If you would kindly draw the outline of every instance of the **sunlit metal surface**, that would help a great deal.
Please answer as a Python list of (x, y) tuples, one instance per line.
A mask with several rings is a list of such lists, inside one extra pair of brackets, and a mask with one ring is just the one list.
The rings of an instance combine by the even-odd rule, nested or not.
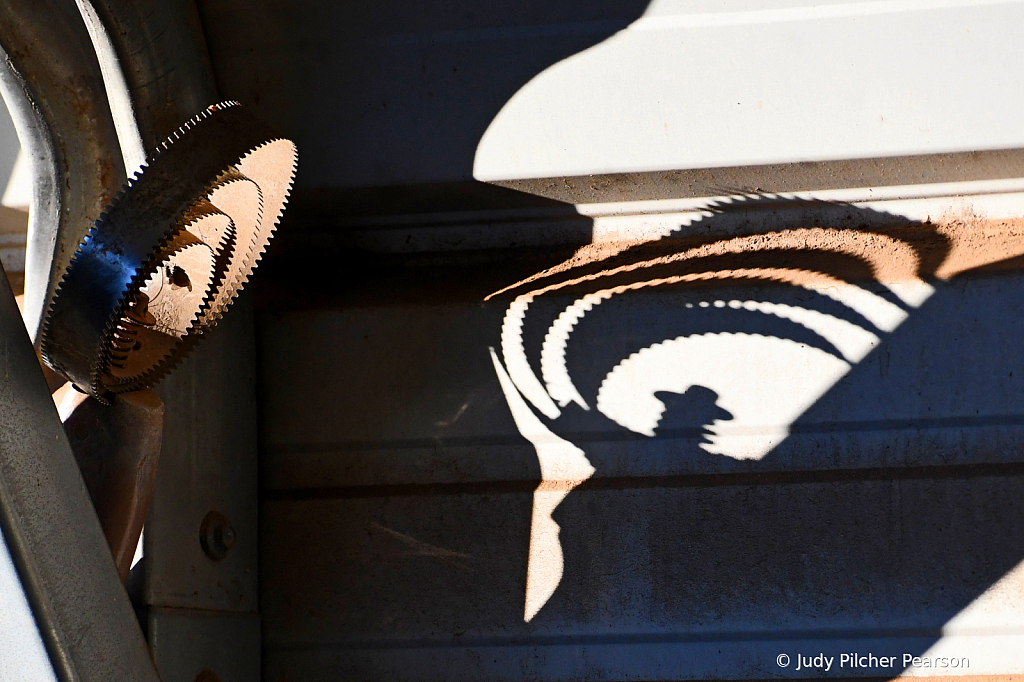
[(48, 365), (99, 399), (106, 392), (122, 393), (152, 387), (190, 351), (204, 333), (221, 319), (256, 267), (286, 205), (297, 160), (294, 143), (274, 135), (238, 103), (228, 102), (210, 106), (185, 123), (154, 152), (150, 161), (99, 216), (73, 256), (44, 321), (41, 355)]
[(107, 543), (75, 461), (6, 278), (0, 276), (0, 345), (3, 349), (0, 370), (0, 524), (53, 666), (61, 679), (87, 680), (157, 680), (156, 674), (134, 613), (117, 575)]
[(16, 126), (21, 144), (31, 165), (34, 192), (25, 269), (25, 320), (33, 340), (37, 342), (45, 307), (82, 236), (126, 179), (115, 127), (108, 108), (102, 76), (93, 47), (77, 7), (67, 2), (7, 2), (0, 14), (0, 47), (7, 60), (7, 68), (0, 70), (0, 87)]
[(20, 682), (24, 680), (43, 682), (57, 681), (37, 625), (11, 557), (10, 551), (0, 530), (0, 602), (3, 606), (0, 610), (0, 682)]

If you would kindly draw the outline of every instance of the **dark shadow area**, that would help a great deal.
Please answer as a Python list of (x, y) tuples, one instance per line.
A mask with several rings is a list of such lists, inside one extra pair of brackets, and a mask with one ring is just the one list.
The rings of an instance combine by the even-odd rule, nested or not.
[[(522, 183), (525, 193), (472, 180), (476, 144), (497, 113), (526, 82), (552, 65), (601, 42), (639, 17), (648, 3), (528, 3), (482, 11), (473, 3), (314, 4), (303, 9), (263, 0), (251, 5), (199, 2), (222, 95), (252, 104), (303, 149), (298, 190), (254, 286), (260, 316), (261, 588), (267, 679), (368, 679), (505, 677), (513, 665), (529, 677), (575, 675), (576, 647), (799, 639), (843, 645), (876, 637), (917, 655), (937, 640), (944, 624), (1024, 559), (1024, 465), (1017, 454), (1024, 431), (1024, 352), (1020, 345), (1024, 288), (1012, 283), (1019, 258), (944, 282), (934, 276), (951, 247), (934, 226), (844, 205), (746, 198), (680, 231), (681, 236), (645, 244), (520, 285), (483, 304), (487, 295), (557, 266), (590, 242), (590, 224), (569, 202), (601, 193)], [(554, 513), (566, 562), (559, 588), (530, 623), (522, 622), (534, 491), (541, 477), (537, 456), (516, 429), (486, 350), (501, 347), (500, 329), (510, 301), (520, 293), (721, 243), (725, 233), (758, 233), (772, 210), (801, 207), (801, 219), (786, 228), (825, 227), (901, 240), (918, 258), (917, 273), (936, 292), (915, 310), (878, 282), (872, 264), (854, 252), (787, 246), (653, 263), (641, 268), (646, 279), (783, 267), (852, 282), (906, 312), (909, 319), (890, 332), (819, 290), (748, 274), (660, 284), (607, 299), (575, 326), (566, 350), (566, 367), (591, 410), (570, 403), (547, 427), (583, 450), (597, 473), (570, 493)], [(880, 337), (881, 343), (796, 419), (786, 438), (761, 460), (738, 460), (708, 452), (716, 425), (736, 420), (715, 389), (700, 385), (654, 394), (666, 407), (651, 438), (621, 426), (594, 408), (603, 380), (624, 358), (668, 339), (706, 334), (754, 335), (791, 341), (841, 360), (836, 343), (791, 319), (706, 303), (748, 299), (754, 289), (758, 302), (827, 314)], [(542, 210), (577, 236), (558, 246), (405, 254), (373, 254), (355, 245), (346, 231), (367, 219), (416, 214), (425, 228), (446, 224), (445, 212)], [(533, 301), (521, 330), (526, 355), (537, 377), (545, 333), (567, 305), (596, 289), (589, 279)], [(655, 663), (634, 652), (607, 655), (625, 679), (656, 678)], [(600, 287), (630, 286), (640, 274), (633, 269), (601, 278)], [(523, 38), (512, 51), (501, 38), (519, 31)], [(615, 198), (639, 198), (628, 182)]]
[(681, 394), (664, 391), (659, 391), (654, 394), (666, 407), (658, 423), (658, 435), (699, 432), (702, 437), (701, 442), (707, 443), (710, 434), (707, 427), (717, 421), (729, 421), (733, 415), (717, 405), (718, 394), (706, 387), (694, 385), (688, 388)]
[[(528, 249), (459, 254), (384, 257), (337, 250), (315, 254), (290, 287), (282, 269), (255, 282), (262, 293), (261, 376), (264, 544), (289, 550), (264, 554), (261, 570), (270, 670), (327, 670), (380, 679), (403, 674), (404, 666), (454, 665), (463, 652), (489, 651), (497, 668), (522, 660), (522, 647), (626, 647), (600, 664), (642, 679), (670, 675), (631, 646), (678, 646), (676, 677), (707, 660), (728, 671), (730, 652), (691, 657), (686, 647), (754, 647), (792, 638), (829, 654), (864, 645), (878, 655), (921, 654), (941, 636), (942, 626), (1024, 559), (1024, 467), (1017, 444), (1024, 438), (1024, 352), (1019, 345), (1024, 295), (1017, 259), (991, 263), (944, 281), (935, 276), (956, 247), (936, 226), (853, 207), (753, 197), (727, 204), (674, 237), (641, 245), (519, 285), (479, 306), (488, 294), (549, 269), (574, 253)], [(789, 318), (714, 303), (749, 300), (826, 314), (878, 337), (880, 342), (794, 421), (787, 436), (760, 460), (740, 460), (707, 451), (717, 427), (737, 420), (717, 390), (699, 384), (654, 394), (665, 405), (652, 438), (622, 427), (596, 409), (595, 398), (608, 374), (625, 359), (664, 340), (715, 333), (785, 339), (834, 359), (844, 357), (834, 341)], [(618, 293), (590, 310), (574, 327), (566, 346), (566, 367), (591, 410), (569, 403), (547, 428), (582, 449), (597, 473), (567, 496), (554, 512), (565, 560), (559, 587), (531, 622), (522, 622), (533, 493), (541, 477), (536, 454), (517, 432), (486, 350), (501, 347), (500, 328), (510, 302), (519, 294), (554, 286), (530, 304), (522, 329), (523, 346), (538, 377), (544, 335), (566, 307), (590, 292), (655, 279), (663, 283)], [(851, 284), (906, 313), (906, 320), (890, 332), (828, 293), (784, 280), (777, 270), (819, 274)], [(879, 264), (894, 262), (888, 238), (904, 245), (917, 264), (909, 272), (935, 289), (919, 308), (906, 304), (875, 277)], [(765, 233), (756, 250), (722, 253), (727, 234), (755, 232), (768, 219), (787, 225)], [(777, 235), (823, 226), (834, 231), (833, 249), (811, 241), (772, 244)], [(485, 676), (491, 658), (457, 664)], [(679, 261), (658, 261), (697, 247), (708, 253)], [(545, 648), (547, 665), (571, 665)], [(691, 281), (669, 280), (704, 273), (717, 276)]]
[[(641, 16), (648, 0), (637, 2), (532, 2), (481, 9), (477, 3), (387, 3), (361, 7), (323, 3), (296, 9), (271, 1), (248, 6), (199, 2), (221, 95), (245, 101), (297, 142), (303, 155), (292, 202), (253, 287), (261, 320), (258, 338), (261, 441), (261, 609), (265, 615), (268, 680), (316, 674), (401, 677), (348, 652), (334, 659), (331, 645), (312, 650), (305, 644), (316, 640), (398, 642), (430, 638), (496, 636), (521, 633), (532, 488), (540, 475), (536, 457), (521, 445), (486, 354), (481, 352), (504, 312), (496, 305), (483, 308), (471, 318), (393, 319), (352, 338), (333, 325), (306, 327), (296, 320), (394, 306), (476, 306), (490, 292), (563, 261), (591, 240), (591, 221), (579, 215), (572, 204), (474, 181), (472, 171), (477, 144), (496, 114), (527, 81), (554, 64), (602, 41)], [(513, 242), (499, 249), (456, 253), (372, 254), (353, 242), (348, 232), (370, 218), (418, 214), (417, 228), (448, 224), (447, 212), (541, 211), (560, 230), (561, 245), (537, 249)], [(320, 417), (292, 437), (276, 430), (301, 421), (312, 411)], [(481, 229), (500, 228), (507, 217), (487, 215)], [(440, 350), (449, 359), (428, 368), (423, 361)], [(523, 36), (510, 51), (507, 35)]]
[[(888, 637), (884, 654), (921, 653), (939, 637), (943, 625), (1024, 559), (1024, 524), (1017, 492), (1024, 484), (1024, 467), (1014, 452), (1024, 430), (1024, 353), (1014, 341), (1024, 329), (1024, 296), (1006, 272), (1017, 258), (942, 281), (934, 273), (951, 252), (950, 241), (933, 227), (849, 206), (820, 206), (842, 216), (854, 233), (890, 236), (910, 245), (919, 260), (918, 275), (936, 290), (918, 309), (903, 303), (873, 277), (871, 260), (835, 250), (760, 247), (754, 252), (702, 257), (599, 275), (724, 239), (663, 239), (517, 287), (501, 297), (549, 289), (530, 305), (523, 328), (524, 347), (538, 377), (544, 334), (565, 307), (588, 292), (690, 273), (721, 273), (717, 279), (656, 285), (617, 294), (594, 308), (576, 324), (567, 343), (566, 365), (589, 410), (570, 404), (548, 425), (555, 433), (581, 447), (597, 473), (571, 492), (554, 513), (565, 557), (565, 572), (558, 589), (534, 621), (541, 628), (611, 621), (657, 631), (650, 641), (684, 641), (700, 632), (713, 636), (765, 630), (763, 636), (782, 639), (826, 625), (831, 637)], [(712, 389), (694, 384), (681, 393), (656, 392), (665, 408), (653, 438), (622, 427), (593, 407), (604, 380), (619, 363), (664, 340), (708, 334), (738, 334), (783, 338), (841, 357), (833, 344), (797, 321), (708, 303), (750, 298), (830, 314), (879, 335), (882, 342), (791, 424), (790, 435), (761, 460), (739, 460), (706, 451), (710, 427), (733, 419)], [(908, 312), (909, 318), (889, 334), (829, 296), (781, 281), (757, 280), (731, 274), (744, 268), (774, 268), (823, 273), (881, 296)], [(713, 232), (721, 213), (684, 229), (686, 235)], [(558, 283), (593, 276), (590, 280), (558, 288)], [(807, 646), (829, 649), (827, 638)]]
[(266, 119), (297, 141), (303, 157), (290, 212), (302, 217), (302, 230), (336, 224), (354, 216), (475, 210), (558, 203), (474, 181), (472, 171), (478, 142), (499, 111), (528, 81), (551, 66), (604, 41), (643, 15), (649, 0), (490, 3), (486, 8), (471, 0), (412, 2), (389, 0), (364, 6), (324, 2), (305, 3), (301, 11), (286, 3), (262, 0), (252, 4), (198, 2), (221, 96), (254, 105)]

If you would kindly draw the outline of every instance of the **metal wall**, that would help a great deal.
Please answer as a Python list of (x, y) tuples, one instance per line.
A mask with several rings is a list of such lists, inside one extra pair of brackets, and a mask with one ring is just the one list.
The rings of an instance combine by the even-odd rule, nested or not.
[[(1003, 87), (1020, 74), (1019, 44), (1002, 34), (1019, 19), (1020, 3), (718, 3), (455, 3), (289, 4), (267, 1), (240, 5), (199, 3), (221, 95), (250, 103), (299, 142), (301, 160), (294, 202), (256, 282), (261, 487), (260, 596), (265, 680), (743, 679), (1021, 673), (1023, 530), (1021, 511), (1024, 360), (1020, 352), (1024, 197), (1016, 89)], [(840, 666), (841, 654), (896, 656), (890, 665)], [(799, 669), (799, 656), (834, 656), (830, 669)]]

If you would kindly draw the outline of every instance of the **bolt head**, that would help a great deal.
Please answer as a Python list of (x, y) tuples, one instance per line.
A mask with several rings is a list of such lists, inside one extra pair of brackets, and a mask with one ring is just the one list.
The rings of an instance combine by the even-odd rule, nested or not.
[(203, 519), (200, 530), (200, 543), (203, 551), (207, 557), (214, 561), (219, 561), (224, 559), (237, 540), (237, 534), (230, 522), (223, 514), (211, 510)]
[(222, 545), (227, 548), (231, 548), (235, 544), (236, 538), (236, 534), (234, 528), (229, 525), (218, 528), (218, 533), (219, 539)]

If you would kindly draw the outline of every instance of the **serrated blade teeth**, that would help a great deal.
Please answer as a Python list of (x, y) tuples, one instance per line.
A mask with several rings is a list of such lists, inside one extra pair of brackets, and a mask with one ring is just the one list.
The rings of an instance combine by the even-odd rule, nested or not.
[(194, 217), (175, 233), (161, 254), (161, 258), (140, 287), (131, 296), (111, 339), (108, 360), (109, 368), (103, 382), (108, 389), (114, 390), (124, 383), (132, 384), (173, 353), (180, 340), (190, 333), (197, 319), (210, 299), (216, 284), (217, 252), (198, 234), (215, 235), (221, 232), (230, 233), (232, 229), (230, 218), (215, 212), (206, 212)]
[(245, 255), (249, 246), (260, 232), (263, 214), (263, 194), (259, 184), (237, 173), (233, 177), (213, 188), (209, 196), (210, 203), (232, 218), (235, 228), (234, 238), (235, 246), (228, 256), (223, 280), (201, 321), (204, 326), (213, 325), (224, 313), (238, 292), (242, 284), (239, 275), (247, 265)]
[(251, 274), (268, 243), (287, 202), (298, 157), (293, 142), (264, 134), (262, 126), (235, 101), (212, 105), (180, 127), (126, 185), (85, 236), (65, 272), (44, 322), (42, 352), (45, 362), (97, 397), (108, 391), (125, 392), (148, 387), (160, 379), (186, 355), (202, 333), (221, 318)]

